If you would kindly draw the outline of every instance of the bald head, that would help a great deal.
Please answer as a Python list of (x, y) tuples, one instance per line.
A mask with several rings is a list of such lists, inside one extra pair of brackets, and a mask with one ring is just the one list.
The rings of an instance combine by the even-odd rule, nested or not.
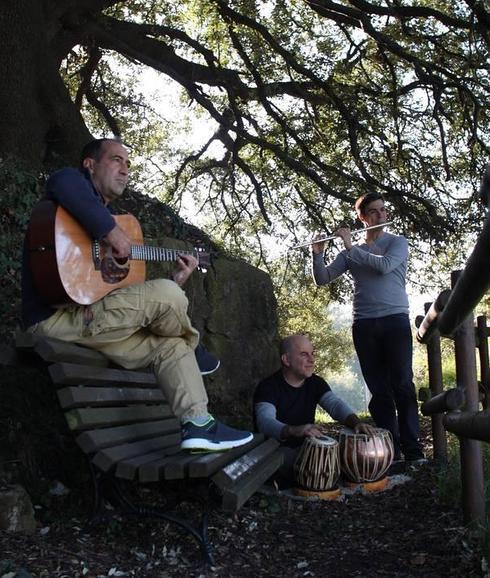
[(286, 380), (292, 385), (298, 385), (313, 374), (314, 368), (314, 357), (313, 346), (310, 340), (306, 335), (300, 334), (296, 334), (287, 337), (282, 340), (280, 346), (281, 361), (283, 374)]
[(279, 350), (281, 356), (286, 353), (290, 353), (294, 348), (305, 341), (305, 340), (309, 342), (309, 340), (307, 336), (303, 334), (293, 334), (282, 339), (280, 343)]

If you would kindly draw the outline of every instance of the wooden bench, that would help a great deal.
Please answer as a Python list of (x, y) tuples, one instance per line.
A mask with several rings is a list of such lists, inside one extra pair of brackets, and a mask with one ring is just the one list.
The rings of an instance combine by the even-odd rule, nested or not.
[(180, 450), (180, 422), (172, 413), (152, 373), (145, 371), (133, 371), (112, 367), (107, 359), (99, 352), (53, 339), (43, 339), (34, 343), (31, 334), (17, 333), (15, 347), (1, 346), (0, 359), (4, 364), (24, 364), (36, 358), (46, 364), (68, 426), (80, 448), (89, 459), (91, 473), (94, 483), (94, 521), (105, 513), (107, 500), (118, 503), (120, 513), (152, 515), (173, 522), (192, 535), (199, 543), (207, 560), (213, 562), (212, 550), (207, 535), (207, 507), (198, 528), (172, 513), (160, 510), (147, 505), (135, 504), (124, 491), (124, 480), (145, 484), (173, 480), (204, 480), (217, 491), (223, 509), (231, 512), (239, 509), (282, 463), (282, 456), (277, 450), (279, 444), (274, 439), (266, 440), (258, 433), (247, 445), (224, 452), (190, 454)]

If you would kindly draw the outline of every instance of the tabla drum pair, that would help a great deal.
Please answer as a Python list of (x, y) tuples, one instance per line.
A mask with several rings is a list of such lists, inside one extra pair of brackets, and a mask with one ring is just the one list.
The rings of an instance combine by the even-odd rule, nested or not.
[(373, 436), (345, 429), (340, 432), (339, 442), (329, 436), (306, 438), (301, 448), (294, 465), (295, 477), (297, 486), (296, 493), (307, 496), (329, 497), (332, 492), (336, 495), (341, 492), (336, 488), (341, 471), (349, 482), (357, 484), (372, 483), (384, 479), (393, 459), (394, 450), (391, 432), (377, 427)]

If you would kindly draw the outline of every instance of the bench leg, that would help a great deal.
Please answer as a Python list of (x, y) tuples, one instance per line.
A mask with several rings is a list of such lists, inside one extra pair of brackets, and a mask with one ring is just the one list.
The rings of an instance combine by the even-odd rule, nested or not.
[(94, 526), (106, 520), (109, 514), (103, 505), (107, 501), (118, 508), (117, 514), (129, 516), (145, 516), (158, 518), (173, 523), (191, 535), (200, 545), (202, 553), (207, 564), (214, 566), (215, 562), (213, 554), (213, 549), (208, 536), (208, 512), (204, 512), (198, 527), (193, 526), (190, 522), (171, 513), (144, 503), (135, 504), (125, 491), (118, 479), (98, 471), (90, 463), (90, 468), (94, 491), (94, 504), (92, 517), (88, 526)]

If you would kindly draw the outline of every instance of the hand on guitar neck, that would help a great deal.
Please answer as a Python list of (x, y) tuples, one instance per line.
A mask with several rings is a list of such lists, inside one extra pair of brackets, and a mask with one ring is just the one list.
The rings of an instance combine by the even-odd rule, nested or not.
[[(116, 224), (114, 228), (105, 236), (104, 241), (112, 247), (114, 257), (118, 259), (124, 259), (130, 257), (131, 251), (131, 240), (124, 230), (120, 226)], [(178, 256), (176, 260), (177, 268), (172, 274), (172, 278), (179, 286), (183, 286), (194, 270), (198, 265), (198, 261), (193, 255), (183, 254)]]
[(180, 286), (184, 284), (198, 265), (198, 260), (194, 256), (187, 254), (183, 254), (178, 256), (176, 260), (177, 268), (172, 275), (173, 280)]
[(117, 223), (114, 228), (105, 236), (104, 240), (112, 247), (114, 256), (117, 258), (123, 259), (129, 257), (131, 252), (131, 241), (129, 237), (121, 227)]

